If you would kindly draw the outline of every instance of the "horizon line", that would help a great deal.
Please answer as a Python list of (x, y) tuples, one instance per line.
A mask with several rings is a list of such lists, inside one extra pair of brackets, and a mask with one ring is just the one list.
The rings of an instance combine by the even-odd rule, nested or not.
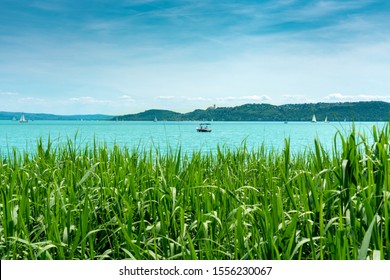
[(232, 108), (239, 107), (247, 105), (268, 105), (278, 107), (292, 105), (308, 105), (313, 104), (311, 105), (320, 104), (340, 104), (363, 103), (383, 103), (390, 104), (390, 102), (378, 100), (370, 100), (368, 101), (345, 101), (323, 102), (312, 102), (290, 103), (281, 104), (277, 105), (268, 103), (244, 103), (240, 105), (232, 106), (223, 106), (219, 107), (214, 104), (203, 109), (201, 108), (196, 108), (191, 111), (184, 112), (180, 112), (168, 109), (152, 108), (141, 111), (134, 113), (111, 114), (99, 113), (89, 113), (61, 114), (38, 112), (16, 111), (5, 111), (1, 110), (0, 113), (17, 114), (25, 114), (42, 115), (65, 116), (69, 117), (74, 116), (90, 116), (97, 115), (113, 117), (119, 116), (130, 115), (134, 115), (146, 112), (155, 110), (160, 111), (167, 111), (181, 114), (185, 114), (193, 112), (197, 110), (203, 110), (223, 108)]

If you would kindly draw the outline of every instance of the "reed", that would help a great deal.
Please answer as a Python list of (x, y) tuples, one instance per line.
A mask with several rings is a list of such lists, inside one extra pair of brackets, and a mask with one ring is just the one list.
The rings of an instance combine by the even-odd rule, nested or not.
[(103, 143), (83, 146), (71, 139), (64, 145), (54, 147), (50, 139), (45, 143), (39, 139), (34, 154), (13, 150), (0, 161), (1, 204), (0, 251), (1, 259), (199, 259), (312, 259), (316, 260), (371, 259), (390, 259), (389, 217), (390, 209), (390, 150), (390, 130), (388, 125), (381, 129), (372, 127), (370, 138), (358, 133), (354, 128), (347, 134), (339, 132), (335, 135), (333, 149), (328, 152), (316, 138), (313, 147), (293, 155), (288, 138), (282, 151), (268, 150), (262, 146), (250, 151), (244, 143), (237, 150), (219, 146), (216, 152), (183, 154), (179, 148), (162, 155), (158, 149), (108, 147)]

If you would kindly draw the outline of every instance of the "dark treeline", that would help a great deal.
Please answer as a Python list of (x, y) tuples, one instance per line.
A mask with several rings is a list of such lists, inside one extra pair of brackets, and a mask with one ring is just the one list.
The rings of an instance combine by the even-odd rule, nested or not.
[(310, 121), (315, 114), (317, 121), (324, 121), (326, 117), (330, 121), (388, 121), (390, 112), (390, 103), (375, 101), (369, 102), (355, 102), (333, 103), (299, 104), (290, 104), (277, 106), (268, 104), (246, 104), (241, 106), (231, 107), (223, 107), (211, 108), (203, 110), (199, 109), (189, 113), (181, 114), (176, 112), (165, 110), (148, 110), (142, 113), (125, 115), (113, 118), (116, 120), (139, 121), (149, 121), (154, 119), (172, 121), (210, 120), (219, 121)]
[[(119, 116), (114, 116), (97, 114), (93, 115), (64, 115), (44, 114), (24, 113), (26, 119), (31, 120), (114, 120), (137, 121), (151, 121), (156, 119), (160, 121), (221, 121), (310, 121), (315, 114), (317, 121), (324, 121), (326, 117), (328, 121), (388, 121), (390, 114), (390, 103), (377, 101), (369, 102), (356, 102), (301, 104), (290, 104), (277, 106), (268, 104), (249, 104), (233, 107), (212, 107), (203, 110), (199, 109), (186, 113), (180, 113), (167, 110), (162, 110), (154, 109), (135, 114), (131, 114)], [(22, 113), (20, 112), (0, 112), (0, 120), (18, 120)]]

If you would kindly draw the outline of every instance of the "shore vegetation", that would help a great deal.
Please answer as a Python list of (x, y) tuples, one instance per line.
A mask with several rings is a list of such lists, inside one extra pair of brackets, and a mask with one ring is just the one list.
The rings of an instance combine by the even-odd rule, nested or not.
[(291, 153), (288, 138), (282, 151), (268, 150), (262, 145), (255, 149), (248, 149), (245, 144), (235, 149), (220, 146), (216, 152), (195, 151), (184, 155), (179, 148), (163, 154), (157, 149), (108, 147), (104, 144), (80, 145), (70, 138), (66, 144), (56, 147), (49, 141), (38, 140), (34, 154), (13, 149), (0, 159), (0, 256), (2, 260), (34, 259), (50, 259), (67, 260), (84, 259), (221, 260), (261, 259), (278, 260), (333, 260), (390, 259), (390, 129), (387, 125), (380, 129), (373, 126), (369, 135), (362, 135), (353, 128), (346, 134), (339, 132), (334, 137), (333, 149), (325, 151), (319, 139), (313, 139), (313, 146), (301, 152)]

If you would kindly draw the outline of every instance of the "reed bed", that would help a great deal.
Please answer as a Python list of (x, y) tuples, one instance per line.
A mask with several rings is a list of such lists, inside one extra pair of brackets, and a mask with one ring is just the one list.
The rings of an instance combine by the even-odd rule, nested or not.
[(14, 150), (0, 161), (1, 204), (0, 253), (1, 259), (58, 259), (62, 260), (89, 259), (218, 260), (243, 259), (299, 260), (390, 259), (390, 201), (390, 153), (389, 149), (390, 130), (388, 125), (380, 129), (372, 127), (370, 141), (354, 129), (346, 134), (336, 133), (332, 151), (326, 151), (316, 138), (313, 147), (293, 155), (288, 138), (282, 151), (268, 150), (263, 146), (251, 151), (244, 144), (236, 149), (219, 147), (217, 152), (182, 154), (180, 149), (161, 155), (158, 149), (108, 147), (102, 144), (80, 146), (70, 139), (65, 146), (54, 147), (49, 140), (46, 144), (39, 140), (34, 155)]

